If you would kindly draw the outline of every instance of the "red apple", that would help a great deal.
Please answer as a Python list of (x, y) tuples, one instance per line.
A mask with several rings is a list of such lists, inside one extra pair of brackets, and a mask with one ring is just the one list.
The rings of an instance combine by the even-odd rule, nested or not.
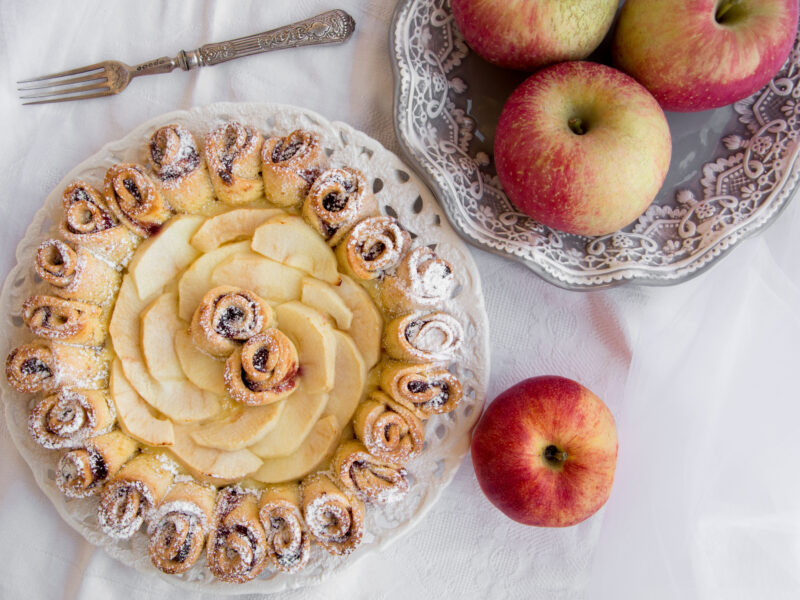
[(472, 459), (479, 484), (488, 499), (509, 518), (527, 525), (561, 527), (575, 525), (595, 513), (608, 499), (613, 481), (618, 447), (615, 421), (607, 406), (589, 390), (573, 380), (555, 376), (543, 376), (525, 380), (503, 392), (489, 406), (475, 430), (472, 442)]
[(556, 62), (585, 58), (598, 46), (610, 28), (619, 0), (478, 0), (450, 0), (454, 18), (468, 44), (480, 55), (488, 61), (503, 67), (530, 70)]
[(600, 235), (614, 232), (639, 216), (655, 197), (665, 178), (671, 158), (671, 137), (665, 116), (656, 100), (634, 79), (610, 67), (590, 62), (566, 62), (545, 68), (524, 81), (505, 103), (496, 131), (494, 149), (498, 177), (509, 199), (521, 210), (545, 225), (571, 233), (586, 235)]
[(767, 84), (786, 60), (796, 35), (798, 20), (798, 0), (627, 0), (621, 11), (613, 42), (613, 53), (616, 64), (643, 84), (657, 99), (666, 111), (698, 111), (724, 106), (751, 95)]

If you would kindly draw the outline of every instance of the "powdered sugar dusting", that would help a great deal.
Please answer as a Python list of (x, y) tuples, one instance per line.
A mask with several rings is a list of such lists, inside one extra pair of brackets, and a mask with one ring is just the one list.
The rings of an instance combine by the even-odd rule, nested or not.
[(137, 480), (117, 480), (108, 484), (103, 491), (100, 503), (98, 507), (98, 521), (103, 531), (112, 538), (119, 539), (128, 539), (141, 527), (155, 503), (153, 492), (144, 482)]

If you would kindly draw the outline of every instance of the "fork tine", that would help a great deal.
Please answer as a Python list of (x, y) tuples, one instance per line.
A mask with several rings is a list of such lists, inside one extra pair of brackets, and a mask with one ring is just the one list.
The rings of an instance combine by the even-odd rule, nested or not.
[(43, 93), (20, 96), (20, 99), (25, 100), (36, 98), (40, 98), (60, 96), (84, 92), (99, 89), (109, 89), (108, 83), (97, 83), (99, 84), (81, 86), (64, 89), (60, 89)]
[(104, 68), (106, 63), (102, 62), (91, 65), (61, 72), (46, 75), (34, 78), (19, 81), (15, 82), (19, 84), (46, 80), (47, 79), (53, 79), (71, 75), (77, 75)]
[(105, 77), (105, 72), (101, 73), (96, 73), (80, 77), (76, 77), (54, 82), (39, 83), (35, 85), (28, 85), (25, 87), (18, 87), (16, 91), (24, 92), (51, 87), (63, 86), (75, 84), (88, 81), (98, 81), (101, 79), (106, 82), (108, 77)]
[(77, 100), (89, 99), (113, 95), (113, 92), (109, 91), (102, 92), (91, 94), (80, 94), (62, 98), (42, 100), (31, 102), (26, 102), (22, 105), (35, 105), (39, 104), (63, 102)]

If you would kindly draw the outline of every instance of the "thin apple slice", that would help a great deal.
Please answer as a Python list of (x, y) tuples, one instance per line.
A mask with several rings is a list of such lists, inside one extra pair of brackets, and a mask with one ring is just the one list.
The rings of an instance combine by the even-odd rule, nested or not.
[(146, 300), (161, 290), (174, 279), (200, 255), (199, 251), (188, 242), (204, 221), (203, 217), (195, 215), (174, 216), (158, 234), (144, 241), (139, 247), (128, 267), (128, 271), (135, 283), (139, 297)]
[(381, 313), (374, 303), (365, 289), (348, 277), (342, 274), (342, 280), (340, 285), (333, 288), (352, 312), (353, 318), (351, 326), (345, 330), (352, 338), (363, 358), (367, 369), (371, 369), (379, 360), (381, 353), (381, 340), (383, 329), (383, 319)]
[(335, 321), (337, 328), (347, 331), (351, 326), (353, 317), (353, 313), (337, 293), (333, 286), (317, 279), (311, 278), (304, 278), (302, 286), (301, 302), (329, 316)]
[(168, 446), (174, 443), (174, 432), (172, 423), (168, 420), (158, 418), (153, 415), (147, 403), (142, 400), (126, 379), (119, 359), (115, 359), (112, 366), (109, 386), (111, 396), (114, 402), (120, 427), (125, 433), (143, 443), (153, 446)]
[(190, 322), (195, 311), (206, 292), (215, 287), (212, 281), (212, 274), (215, 267), (229, 257), (244, 252), (249, 252), (249, 241), (224, 245), (197, 258), (182, 275), (178, 283), (179, 303), (178, 314), (186, 323)]
[(364, 361), (353, 340), (347, 335), (339, 331), (335, 331), (336, 345), (335, 377), (334, 386), (331, 392), (325, 413), (335, 415), (339, 423), (348, 423), (362, 397), (366, 379), (366, 369)]
[(310, 393), (299, 387), (284, 401), (286, 405), (274, 429), (248, 448), (261, 458), (271, 458), (285, 456), (293, 453), (302, 443), (326, 408), (329, 398), (328, 393)]
[(272, 302), (284, 302), (301, 298), (302, 281), (305, 276), (303, 272), (266, 258), (259, 254), (248, 251), (247, 253), (239, 254), (229, 257), (213, 270), (212, 281), (215, 285), (229, 285), (251, 290), (261, 297)]
[(334, 382), (334, 376), (336, 345), (333, 328), (321, 313), (297, 301), (293, 301), (277, 306), (276, 313), (278, 328), (290, 338), (297, 348), (299, 367), (298, 381), (309, 392), (326, 392), (332, 389)]
[(181, 321), (177, 315), (177, 293), (169, 292), (157, 297), (140, 315), (140, 328), (141, 348), (146, 366), (153, 378), (160, 382), (172, 380), (185, 380), (186, 377), (174, 349), (173, 339), (178, 332), (185, 331), (188, 326), (186, 322)]
[(192, 437), (197, 444), (206, 447), (230, 451), (242, 449), (252, 444), (273, 430), (279, 423), (280, 418), (285, 409), (285, 400), (263, 406), (243, 407), (236, 409), (235, 413), (224, 420), (205, 425), (199, 430), (192, 433)]
[(225, 361), (214, 358), (200, 351), (195, 345), (187, 331), (179, 331), (175, 336), (174, 344), (176, 352), (184, 373), (191, 383), (199, 388), (224, 397), (227, 393), (224, 382)]
[(251, 477), (256, 480), (265, 483), (277, 483), (301, 478), (314, 470), (326, 459), (332, 455), (340, 439), (341, 429), (334, 415), (330, 415), (318, 421), (300, 446), (291, 455), (264, 460), (261, 466)]
[(332, 250), (322, 238), (298, 216), (284, 215), (271, 218), (257, 228), (253, 235), (252, 246), (253, 250), (273, 260), (301, 270), (319, 279), (335, 284), (339, 281), (336, 257)]
[(115, 353), (119, 357), (126, 377), (135, 390), (148, 404), (174, 421), (185, 422), (207, 419), (218, 413), (220, 409), (220, 398), (214, 394), (202, 390), (191, 384), (188, 380), (159, 382), (152, 377), (146, 367), (139, 343), (140, 335), (140, 324), (139, 315), (146, 304), (138, 295), (135, 285), (129, 274), (123, 278), (109, 327), (110, 334)]
[(196, 431), (196, 426), (177, 426), (175, 430), (175, 442), (170, 448), (177, 458), (196, 475), (219, 482), (229, 482), (239, 480), (256, 471), (263, 461), (247, 449), (232, 451), (226, 451), (204, 447), (197, 444), (191, 437), (191, 433)]
[(259, 208), (243, 208), (229, 211), (215, 216), (206, 220), (191, 239), (191, 244), (201, 252), (207, 253), (221, 246), (226, 243), (252, 237), (256, 229), (268, 219), (285, 213), (281, 209)]

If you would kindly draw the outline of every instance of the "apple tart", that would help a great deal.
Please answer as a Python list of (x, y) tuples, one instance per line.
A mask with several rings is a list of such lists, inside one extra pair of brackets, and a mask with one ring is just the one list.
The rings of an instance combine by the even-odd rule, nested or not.
[(142, 163), (120, 162), (107, 169), (101, 191), (80, 179), (65, 188), (59, 236), (39, 245), (34, 266), (43, 283), (21, 306), (22, 320), (35, 339), (12, 349), (6, 360), (6, 380), (18, 392), (37, 395), (27, 422), (32, 441), (60, 454), (54, 475), (58, 489), (71, 498), (96, 498), (96, 522), (107, 535), (119, 540), (145, 538), (151, 563), (163, 573), (180, 575), (204, 566), (219, 581), (241, 583), (276, 573), (297, 573), (325, 555), (349, 555), (368, 537), (370, 508), (401, 500), (412, 489), (414, 461), (423, 451), (427, 419), (456, 410), (463, 395), (459, 376), (447, 368), (465, 339), (462, 324), (447, 308), (459, 271), (428, 247), (417, 244), (394, 213), (382, 215), (366, 173), (346, 164), (330, 164), (318, 134), (301, 129), (264, 133), (246, 122), (229, 121), (209, 131), (192, 133), (176, 123), (152, 130)]

